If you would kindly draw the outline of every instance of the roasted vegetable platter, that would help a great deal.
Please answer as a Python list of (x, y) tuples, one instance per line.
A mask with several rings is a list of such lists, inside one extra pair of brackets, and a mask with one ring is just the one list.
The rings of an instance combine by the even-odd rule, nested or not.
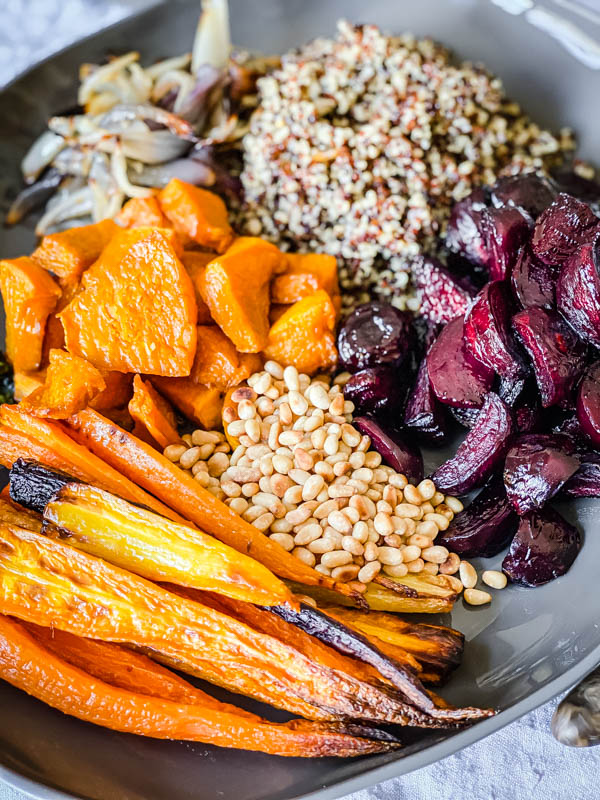
[[(234, 731), (238, 743), (256, 743), (257, 714), (281, 726), (264, 723), (263, 734), (289, 755), (317, 755), (326, 740), (326, 755), (355, 755), (358, 740), (370, 755), (357, 759), (282, 758), (202, 744), (159, 741), (105, 730), (62, 716), (2, 682), (0, 689), (4, 723), (0, 748), (3, 776), (40, 797), (101, 797), (140, 796), (152, 798), (213, 796), (216, 791), (245, 798), (292, 798), (316, 792), (333, 797), (416, 768), (464, 747), (574, 684), (599, 661), (594, 563), (598, 563), (597, 501), (584, 499), (555, 506), (583, 535), (584, 547), (567, 575), (534, 590), (516, 586), (494, 595), (493, 605), (472, 608), (458, 600), (449, 613), (411, 617), (414, 630), (400, 630), (406, 647), (413, 633), (417, 662), (425, 624), (445, 625), (444, 654), (422, 659), (420, 668), (435, 684), (439, 673), (454, 665), (460, 645), (451, 630), (461, 630), (466, 643), (462, 664), (441, 692), (457, 708), (495, 708), (500, 713), (468, 712), (478, 723), (465, 729), (433, 729), (406, 737), (397, 750), (393, 731), (373, 737), (367, 718), (398, 722), (398, 707), (364, 679), (375, 668), (410, 700), (410, 709), (432, 707), (418, 684), (406, 684), (406, 672), (381, 657), (382, 650), (365, 647), (365, 622), (344, 645), (347, 671), (358, 653), (362, 666), (348, 685), (315, 681), (311, 702), (331, 709), (331, 703), (347, 717), (359, 697), (364, 725), (325, 731), (320, 722), (285, 727), (289, 715), (265, 708), (264, 701), (305, 717), (308, 703), (297, 688), (303, 685), (302, 665), (290, 656), (288, 675), (277, 677), (286, 699), (268, 678), (283, 652), (267, 654), (255, 640), (243, 644), (253, 649), (255, 672), (236, 675), (236, 695), (211, 687), (210, 694), (250, 712), (220, 721), (227, 736)], [(94, 444), (107, 467), (82, 459), (77, 483), (59, 474), (65, 458), (75, 458), (73, 441), (36, 427), (38, 449), (27, 446), (35, 429), (7, 409), (3, 419), (6, 446), (20, 442), (24, 462), (14, 457), (10, 495), (30, 511), (24, 512), (3, 501), (4, 569), (17, 576), (21, 594), (11, 590), (4, 594), (5, 612), (23, 618), (28, 607), (42, 627), (25, 621), (21, 632), (9, 620), (1, 636), (22, 648), (19, 658), (36, 660), (45, 652), (49, 672), (67, 652), (74, 672), (53, 673), (56, 706), (62, 680), (85, 693), (76, 669), (93, 670), (99, 680), (119, 671), (121, 657), (129, 674), (144, 673), (144, 681), (164, 681), (163, 667), (146, 658), (156, 654), (156, 641), (169, 641), (171, 650), (159, 653), (161, 663), (233, 688), (231, 674), (224, 680), (207, 635), (216, 620), (236, 620), (227, 635), (242, 641), (240, 622), (262, 628), (262, 648), (274, 632), (289, 638), (294, 614), (312, 634), (310, 647), (324, 670), (332, 638), (348, 636), (354, 611), (337, 611), (337, 630), (325, 602), (317, 612), (309, 603), (280, 615), (260, 610), (286, 600), (284, 585), (241, 561), (229, 562), (225, 537), (222, 552), (210, 547), (214, 562), (196, 562), (198, 551), (178, 539), (182, 517), (205, 520), (208, 509), (192, 508), (193, 498), (167, 510), (152, 481), (139, 490), (141, 471), (160, 467), (122, 439), (112, 446), (94, 412), (83, 412), (75, 426), (81, 443)], [(70, 77), (81, 62), (99, 60), (107, 50), (123, 51), (133, 36), (150, 58), (178, 52), (177, 42), (187, 41), (198, 11), (194, 4), (177, 3), (175, 15), (160, 8), (66, 53), (24, 78), (2, 96), (8, 122), (1, 149), (7, 204), (20, 184), (16, 165), (48, 116), (74, 99)], [(127, 625), (127, 596), (143, 598), (147, 607), (159, 612), (138, 623), (146, 653), (121, 651), (115, 643), (81, 648), (83, 633), (102, 639), (112, 625)], [(166, 721), (169, 738), (193, 739), (204, 725), (218, 730), (213, 704), (197, 686), (175, 676), (171, 695), (203, 709), (196, 720), (188, 713), (178, 736)], [(383, 6), (373, 10), (374, 21), (386, 27), (422, 30), (469, 52), (464, 33), (435, 30), (414, 9), (400, 22), (391, 18)], [(50, 636), (43, 625), (57, 614), (64, 581), (78, 580), (79, 615), (72, 613), (70, 630)], [(270, 46), (242, 4), (232, 3), (233, 38), (257, 47)], [(2, 233), (3, 257), (18, 256), (36, 246), (31, 222), (27, 221)], [(331, 28), (337, 12), (314, 9), (309, 27), (305, 9), (299, 17), (307, 37)], [(268, 3), (259, 6), (283, 49), (296, 41)], [(456, 453), (458, 439), (437, 450), (424, 449), (425, 475)], [(144, 562), (143, 550), (157, 545), (157, 536), (166, 537), (177, 558)], [(157, 626), (172, 598), (181, 621), (166, 635)], [(591, 91), (584, 68), (563, 56), (579, 91)], [(185, 646), (189, 629), (201, 625), (207, 653)], [(48, 590), (36, 597), (36, 581), (27, 589), (30, 576), (47, 565)], [(495, 68), (508, 70), (499, 53), (489, 55), (490, 39), (475, 44)], [(236, 581), (253, 592), (253, 616), (231, 587)], [(512, 21), (501, 15), (493, 20), (512, 38), (524, 37)], [(501, 569), (502, 556), (472, 561), (477, 569)], [(48, 470), (33, 463), (44, 448), (57, 456)], [(558, 109), (556, 115), (586, 129), (580, 113)], [(103, 605), (123, 615), (103, 622)], [(300, 627), (294, 627), (296, 653), (303, 640)], [(163, 531), (156, 513), (171, 519)], [(127, 549), (119, 538), (126, 529), (130, 534)], [(450, 718), (440, 702), (435, 716)], [(466, 30), (473, 21), (467, 13), (461, 23)], [(194, 617), (201, 599), (204, 618)], [(110, 564), (103, 573), (98, 557)]]

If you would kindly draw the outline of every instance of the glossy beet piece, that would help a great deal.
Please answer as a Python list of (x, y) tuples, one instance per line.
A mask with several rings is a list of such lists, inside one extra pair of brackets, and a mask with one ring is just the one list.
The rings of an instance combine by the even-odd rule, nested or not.
[(399, 365), (411, 350), (414, 343), (414, 334), (410, 315), (397, 309), (389, 304), (372, 302), (360, 306), (347, 318), (338, 335), (338, 351), (341, 366), (351, 372), (384, 365)]
[(456, 420), (456, 422), (460, 425), (465, 428), (470, 430), (474, 425), (478, 416), (480, 409), (451, 407), (449, 408), (451, 416)]
[(567, 262), (559, 275), (556, 287), (556, 295), (558, 308), (581, 338), (600, 348), (600, 235), (596, 235), (594, 240), (581, 246)]
[(531, 241), (532, 252), (543, 262), (552, 266), (561, 265), (573, 254), (580, 245), (589, 241), (594, 229), (598, 226), (599, 220), (587, 205), (571, 195), (561, 193), (547, 209), (541, 214), (536, 223)]
[(459, 280), (448, 271), (437, 258), (422, 256), (414, 260), (411, 265), (412, 280), (420, 303), (420, 314), (433, 323), (444, 324), (459, 316), (463, 316), (467, 308), (472, 293), (459, 284)]
[(487, 264), (490, 280), (502, 280), (510, 275), (511, 270), (517, 259), (520, 248), (529, 237), (532, 220), (528, 215), (516, 208), (505, 207), (488, 209), (483, 218), (486, 245), (488, 253)]
[(379, 453), (386, 464), (407, 477), (410, 482), (419, 483), (423, 478), (423, 459), (419, 450), (406, 442), (396, 430), (390, 427), (383, 427), (373, 419), (366, 417), (354, 417), (353, 424), (361, 433), (370, 437), (374, 449)]
[(526, 433), (533, 432), (539, 429), (541, 425), (542, 419), (541, 407), (537, 398), (531, 399), (525, 397), (513, 407), (513, 417), (516, 431), (520, 433)]
[(545, 176), (534, 173), (526, 173), (521, 175), (501, 177), (491, 189), (491, 202), (496, 207), (515, 207), (525, 212), (535, 220), (553, 201), (557, 193), (554, 187)]
[(502, 568), (512, 582), (531, 587), (542, 585), (566, 573), (575, 559), (581, 546), (581, 538), (577, 529), (571, 525), (557, 512), (551, 508), (533, 511), (522, 517), (516, 534), (512, 541), (509, 552), (503, 561)]
[(463, 335), (463, 319), (457, 318), (444, 327), (427, 355), (427, 365), (431, 385), (436, 396), (442, 403), (463, 408), (478, 408), (482, 406), (485, 396), (491, 388), (494, 377), (493, 371), (470, 355), (465, 345)]
[(466, 347), (474, 357), (502, 377), (515, 380), (526, 375), (526, 368), (514, 342), (510, 323), (511, 307), (506, 283), (499, 281), (491, 281), (481, 290), (469, 308), (464, 321), (464, 336)]
[(600, 497), (600, 453), (593, 452), (583, 456), (578, 470), (564, 485), (561, 491), (561, 497), (575, 498), (590, 497)]
[(574, 446), (569, 437), (564, 434), (530, 434), (519, 437), (507, 452), (504, 469), (504, 481), (508, 500), (517, 513), (521, 515), (545, 505), (547, 501), (557, 493), (565, 482), (577, 471), (580, 461), (574, 454)]
[(586, 348), (572, 329), (558, 313), (540, 308), (530, 308), (516, 314), (511, 321), (519, 340), (527, 352), (532, 364), (543, 407), (555, 406), (568, 407), (571, 402), (573, 388), (580, 376), (585, 364)]
[(487, 210), (487, 196), (482, 188), (476, 188), (469, 196), (454, 204), (447, 227), (446, 244), (450, 250), (461, 255), (469, 261), (481, 267), (487, 266), (488, 254), (482, 220)]
[(552, 171), (552, 178), (560, 191), (571, 195), (577, 198), (591, 207), (597, 215), (600, 211), (600, 184), (596, 181), (585, 178), (570, 169), (559, 168)]
[(493, 557), (503, 550), (512, 539), (518, 528), (519, 519), (508, 502), (502, 479), (495, 477), (490, 480), (467, 508), (453, 519), (446, 531), (436, 539), (436, 543), (444, 546), (464, 558), (479, 557)]
[(439, 467), (431, 477), (439, 491), (446, 493), (462, 495), (483, 484), (503, 459), (508, 445), (509, 438), (514, 428), (509, 407), (494, 393), (489, 392), (474, 424), (454, 456)]
[(577, 400), (577, 418), (583, 432), (592, 442), (596, 447), (600, 447), (600, 362), (596, 362), (589, 367), (579, 388)]
[(344, 387), (344, 397), (355, 404), (355, 408), (358, 413), (379, 416), (393, 415), (400, 412), (405, 398), (404, 385), (399, 385), (398, 378), (395, 370), (389, 367), (381, 367), (362, 370), (354, 374)]
[(404, 414), (404, 426), (421, 441), (434, 445), (441, 445), (447, 437), (447, 419), (444, 407), (438, 401), (431, 387), (427, 367), (427, 361), (423, 359), (418, 370), (416, 382), (409, 396)]
[(511, 274), (511, 285), (516, 298), (523, 308), (533, 307), (537, 306), (552, 309), (555, 304), (557, 273), (555, 268), (544, 263), (533, 255), (528, 245), (524, 245), (521, 249)]

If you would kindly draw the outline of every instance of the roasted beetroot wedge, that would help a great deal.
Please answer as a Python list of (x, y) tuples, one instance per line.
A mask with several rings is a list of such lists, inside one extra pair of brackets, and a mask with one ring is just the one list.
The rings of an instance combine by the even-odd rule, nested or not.
[(579, 468), (580, 460), (574, 453), (574, 444), (566, 434), (528, 434), (518, 437), (507, 452), (504, 469), (504, 480), (506, 492), (509, 502), (518, 514), (522, 515), (544, 506), (548, 500), (556, 494), (564, 484)]
[(514, 207), (490, 208), (484, 216), (484, 228), (488, 253), (487, 263), (490, 280), (502, 280), (509, 276), (512, 268), (516, 261), (519, 250), (530, 235), (530, 227), (533, 223), (532, 219), (525, 213)]
[(404, 426), (420, 441), (434, 445), (441, 445), (447, 439), (447, 419), (444, 407), (440, 404), (431, 388), (426, 360), (423, 359), (418, 370), (416, 382), (409, 396), (404, 415)]
[(579, 378), (585, 365), (586, 348), (572, 329), (558, 313), (540, 308), (528, 308), (513, 316), (512, 323), (519, 340), (527, 352), (532, 363), (543, 407), (556, 406), (569, 407), (574, 386)]
[(398, 366), (412, 350), (414, 343), (414, 331), (410, 314), (399, 310), (390, 304), (375, 302), (360, 305), (346, 320), (340, 330), (338, 337), (338, 348), (340, 364), (351, 372), (384, 365)]
[(597, 361), (588, 368), (579, 388), (577, 400), (577, 417), (583, 432), (592, 442), (596, 447), (600, 447), (600, 362)]
[(487, 210), (487, 197), (484, 189), (478, 187), (468, 196), (454, 205), (447, 225), (446, 242), (448, 249), (462, 256), (472, 263), (481, 267), (487, 266), (488, 258), (487, 246), (482, 222)]
[(460, 285), (459, 281), (437, 258), (420, 256), (411, 263), (412, 280), (420, 303), (420, 314), (433, 323), (444, 324), (459, 316), (463, 316), (465, 312), (472, 293)]
[(463, 408), (477, 408), (482, 406), (485, 396), (491, 388), (494, 377), (493, 371), (470, 355), (465, 345), (463, 335), (463, 319), (457, 318), (443, 328), (427, 355), (427, 365), (431, 385), (436, 396), (442, 403)]
[(536, 223), (531, 241), (532, 253), (545, 263), (554, 266), (563, 264), (575, 251), (582, 244), (590, 240), (594, 230), (598, 225), (600, 221), (586, 204), (569, 194), (561, 193), (556, 198), (552, 204), (541, 214)]
[(503, 561), (502, 568), (512, 582), (531, 587), (542, 585), (566, 573), (578, 554), (581, 544), (581, 538), (577, 529), (571, 525), (554, 509), (546, 508), (542, 510), (531, 511), (521, 519), (518, 530), (512, 541), (509, 552)]
[(508, 502), (502, 479), (498, 476), (490, 480), (467, 508), (453, 519), (446, 531), (436, 539), (437, 543), (466, 558), (477, 557), (493, 557), (504, 549), (511, 541), (518, 528), (519, 519)]
[(557, 278), (557, 272), (555, 268), (544, 263), (533, 255), (529, 246), (525, 244), (521, 249), (511, 274), (511, 285), (516, 298), (523, 308), (534, 307), (554, 308), (555, 303), (555, 290)]
[(401, 412), (406, 395), (404, 384), (400, 382), (400, 377), (395, 369), (385, 366), (365, 369), (355, 373), (344, 387), (344, 397), (353, 402), (358, 413), (379, 416), (394, 416)]
[(571, 195), (590, 206), (595, 213), (598, 213), (600, 206), (600, 184), (594, 180), (587, 179), (568, 168), (560, 167), (552, 170), (552, 179), (560, 191)]
[(503, 459), (508, 445), (509, 438), (514, 428), (509, 407), (494, 393), (488, 393), (473, 427), (453, 457), (440, 466), (431, 477), (440, 492), (462, 495), (483, 484)]
[(480, 409), (476, 408), (467, 408), (449, 407), (451, 416), (455, 419), (458, 424), (467, 429), (472, 429), (477, 419)]
[(478, 360), (502, 377), (514, 380), (525, 376), (526, 368), (515, 343), (510, 325), (511, 310), (510, 305), (511, 300), (506, 285), (503, 281), (491, 281), (478, 294), (469, 308), (464, 320), (464, 338), (467, 349)]
[(600, 453), (592, 452), (583, 456), (578, 470), (564, 485), (561, 491), (561, 497), (575, 498), (590, 497), (600, 497)]
[(515, 207), (525, 212), (535, 220), (553, 201), (557, 193), (554, 187), (545, 176), (534, 173), (527, 173), (514, 176), (501, 177), (491, 189), (491, 202), (496, 207)]
[(409, 481), (417, 483), (423, 479), (423, 459), (419, 450), (405, 441), (397, 430), (388, 427), (384, 428), (376, 421), (367, 417), (354, 417), (353, 424), (361, 433), (370, 437), (374, 449), (379, 453), (386, 464), (407, 477)]
[(600, 348), (600, 233), (593, 240), (582, 245), (565, 264), (559, 276), (556, 287), (556, 295), (558, 308), (581, 338)]

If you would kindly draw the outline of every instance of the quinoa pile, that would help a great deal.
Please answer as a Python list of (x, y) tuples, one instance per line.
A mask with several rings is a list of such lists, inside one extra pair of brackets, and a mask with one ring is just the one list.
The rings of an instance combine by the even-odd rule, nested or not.
[(415, 309), (415, 298), (410, 296), (407, 273), (411, 259), (443, 233), (451, 204), (467, 195), (475, 184), (492, 184), (499, 175), (529, 170), (544, 171), (574, 147), (571, 134), (566, 130), (555, 136), (535, 124), (505, 95), (501, 81), (479, 66), (452, 63), (448, 50), (428, 39), (384, 36), (373, 24), (355, 27), (342, 20), (335, 39), (320, 38), (283, 57), (280, 69), (259, 80), (259, 104), (243, 142), (245, 204), (240, 222), (246, 233), (264, 235), (285, 249), (323, 250), (340, 258), (340, 280), (350, 303), (365, 302), (373, 294), (391, 298), (395, 305)]

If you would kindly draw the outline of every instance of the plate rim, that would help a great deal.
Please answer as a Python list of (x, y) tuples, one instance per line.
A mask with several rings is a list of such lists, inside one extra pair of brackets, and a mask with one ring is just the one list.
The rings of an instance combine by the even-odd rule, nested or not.
[[(437, 743), (423, 748), (403, 758), (398, 758), (380, 766), (365, 769), (362, 773), (304, 794), (290, 796), (289, 800), (306, 800), (310, 798), (324, 800), (334, 800), (357, 791), (418, 770), (449, 757), (475, 743), (482, 740), (543, 705), (574, 686), (600, 664), (600, 642), (590, 653), (564, 673), (552, 679), (549, 683), (493, 717), (479, 722)], [(138, 19), (156, 12), (157, 8), (166, 4), (166, 0), (149, 0), (148, 6), (75, 40), (24, 69), (0, 87), (0, 94), (7, 92), (18, 82), (46, 64), (74, 48)], [(74, 794), (30, 777), (3, 763), (0, 752), (0, 782), (23, 793), (33, 800), (90, 800), (89, 796)]]

